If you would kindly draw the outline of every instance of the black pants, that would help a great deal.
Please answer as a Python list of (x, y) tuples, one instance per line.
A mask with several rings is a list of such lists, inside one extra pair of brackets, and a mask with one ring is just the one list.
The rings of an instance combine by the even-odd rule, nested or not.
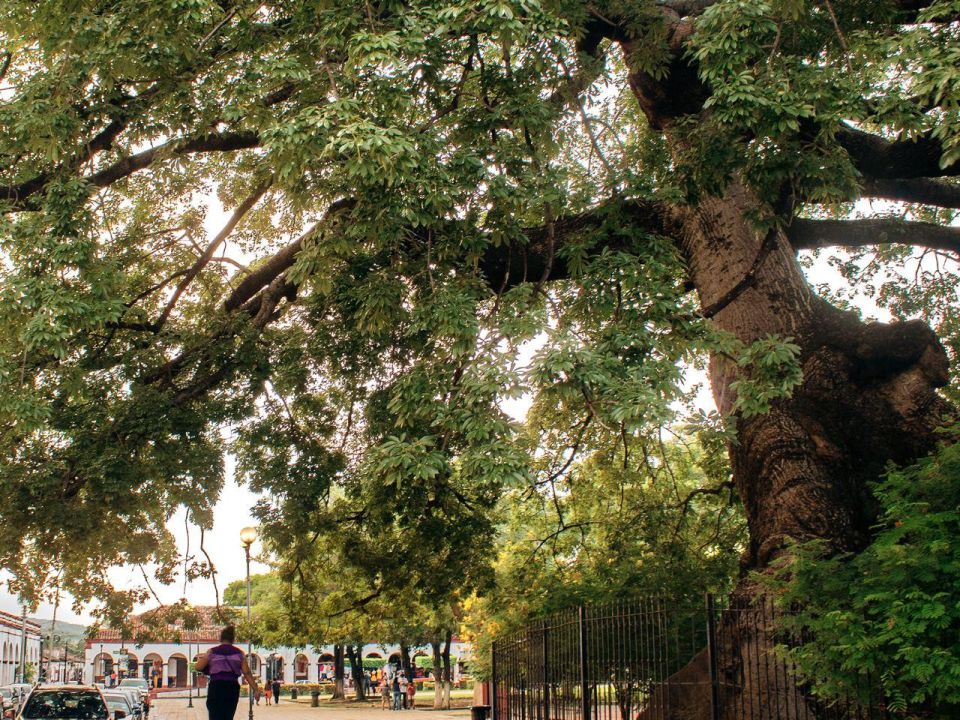
[(210, 720), (233, 720), (238, 704), (240, 692), (240, 687), (238, 681), (214, 680), (208, 683), (206, 705)]

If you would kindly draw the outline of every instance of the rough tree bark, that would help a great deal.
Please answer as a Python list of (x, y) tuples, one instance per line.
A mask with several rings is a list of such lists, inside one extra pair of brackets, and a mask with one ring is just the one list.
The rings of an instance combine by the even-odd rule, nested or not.
[(359, 645), (347, 644), (345, 648), (345, 653), (350, 662), (352, 676), (356, 700), (361, 701), (366, 699), (366, 690), (365, 686), (362, 662), (362, 644)]
[(407, 678), (413, 677), (413, 669), (410, 652), (410, 647), (405, 641), (401, 641), (400, 646), (400, 650), (401, 668)]
[(443, 709), (450, 709), (451, 705), (452, 671), (450, 654), (452, 639), (452, 632), (448, 631), (444, 639), (443, 649), (441, 654), (442, 666), (442, 687), (443, 685), (442, 706)]
[[(745, 571), (765, 568), (790, 539), (826, 539), (838, 550), (858, 550), (867, 543), (876, 508), (868, 489), (888, 461), (905, 463), (934, 448), (934, 431), (952, 410), (935, 390), (948, 382), (948, 358), (933, 332), (923, 322), (865, 323), (820, 299), (804, 278), (788, 238), (782, 229), (759, 233), (749, 218), (769, 214), (753, 193), (735, 178), (721, 197), (706, 197), (694, 205), (670, 208), (670, 233), (678, 242), (703, 309), (719, 328), (747, 343), (772, 335), (793, 338), (801, 349), (802, 383), (790, 399), (777, 402), (768, 414), (747, 418), (735, 415), (737, 443), (729, 448), (734, 481), (747, 515), (751, 542), (742, 563)], [(631, 88), (652, 127), (662, 131), (676, 154), (683, 150), (683, 138), (673, 131), (677, 117), (699, 112), (704, 92), (693, 70), (679, 53), (667, 78), (657, 80), (637, 72), (630, 77)], [(661, 689), (672, 718), (709, 718), (709, 677), (703, 657), (698, 657)], [(773, 717), (774, 704), (765, 701), (761, 684), (746, 667), (722, 667), (719, 671), (739, 678), (739, 713), (749, 706), (757, 719)], [(736, 365), (721, 357), (713, 357), (710, 366), (711, 387), (719, 410), (732, 413), (735, 399), (731, 384), (738, 378)], [(770, 650), (770, 642), (758, 615), (723, 633), (732, 644)], [(745, 573), (734, 594), (742, 600), (760, 593)], [(789, 712), (804, 718), (806, 709), (794, 707)], [(621, 42), (627, 55), (632, 50), (628, 41)], [(725, 654), (737, 658), (737, 646)]]
[(332, 695), (332, 699), (345, 699), (344, 682), (344, 647), (340, 644), (334, 644), (334, 689)]
[(443, 709), (443, 695), (442, 674), (441, 670), (442, 666), (442, 639), (438, 637), (431, 640), (431, 644), (433, 663), (434, 691), (434, 699), (433, 706), (435, 710)]

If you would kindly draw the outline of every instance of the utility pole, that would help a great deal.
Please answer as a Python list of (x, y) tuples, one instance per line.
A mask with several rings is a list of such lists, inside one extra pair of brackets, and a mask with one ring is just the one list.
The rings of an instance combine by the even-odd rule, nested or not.
[(57, 642), (56, 629), (57, 617), (60, 597), (59, 584), (57, 584), (56, 589), (52, 621), (49, 635), (51, 640), (48, 652), (47, 675), (47, 682), (53, 682), (53, 650)]
[(22, 606), (22, 619), (20, 652), (19, 673), (19, 682), (24, 684), (26, 675), (25, 674), (26, 649), (27, 631), (26, 618), (27, 610), (25, 603)]

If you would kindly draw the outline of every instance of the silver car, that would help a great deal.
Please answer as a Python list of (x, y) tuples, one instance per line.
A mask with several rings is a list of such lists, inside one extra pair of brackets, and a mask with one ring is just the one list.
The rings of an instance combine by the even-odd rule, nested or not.
[[(112, 720), (106, 702), (98, 688), (88, 686), (51, 686), (37, 688), (30, 695), (20, 711), (19, 720)], [(114, 720), (123, 720), (119, 717)]]
[(127, 717), (130, 720), (139, 720), (138, 714), (132, 705), (128, 696), (124, 693), (107, 691), (103, 693), (110, 715), (111, 720), (122, 720)]
[(128, 701), (134, 717), (139, 718), (142, 713), (142, 701), (139, 691), (135, 688), (118, 686), (105, 691), (103, 691), (105, 696), (119, 694), (123, 695)]
[(139, 697), (139, 702), (141, 713), (145, 717), (149, 711), (149, 699), (150, 687), (148, 681), (144, 678), (133, 677), (135, 678), (124, 678), (116, 689), (127, 691), (135, 690)]

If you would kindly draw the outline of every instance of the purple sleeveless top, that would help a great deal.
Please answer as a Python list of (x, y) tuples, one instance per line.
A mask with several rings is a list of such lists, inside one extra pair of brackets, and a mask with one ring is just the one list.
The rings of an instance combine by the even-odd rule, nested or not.
[(236, 682), (242, 673), (242, 663), (244, 656), (243, 650), (229, 644), (222, 644), (211, 649), (208, 653), (208, 672), (211, 680)]

